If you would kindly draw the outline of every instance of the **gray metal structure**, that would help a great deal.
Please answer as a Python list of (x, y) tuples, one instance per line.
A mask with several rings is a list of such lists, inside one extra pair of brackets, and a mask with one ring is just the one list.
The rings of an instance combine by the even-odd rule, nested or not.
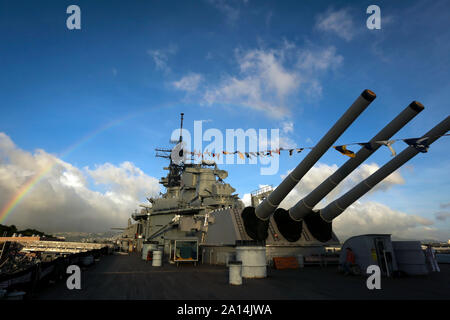
[[(419, 153), (421, 151), (409, 145), (406, 149), (366, 179), (360, 183), (338, 199), (331, 203), (326, 207), (320, 211), (321, 217), (326, 221), (330, 222), (342, 213), (345, 209), (375, 186), (377, 184)], [(450, 117), (449, 116), (425, 134), (422, 138), (428, 137), (428, 145), (430, 145), (437, 140), (450, 129)]]
[(367, 234), (365, 235), (360, 235), (351, 237), (344, 242), (340, 253), (339, 262), (340, 265), (344, 264), (346, 260), (347, 250), (345, 249), (349, 248), (353, 251), (355, 258), (355, 263), (359, 268), (360, 273), (365, 274), (368, 267), (372, 265), (376, 265), (380, 267), (381, 274), (385, 276), (392, 276), (398, 269), (396, 257), (392, 243), (390, 234)]
[(379, 141), (388, 140), (419, 113), (425, 108), (420, 102), (414, 101), (401, 112), (401, 113), (380, 131), (370, 140), (368, 145), (362, 148), (356, 153), (355, 157), (350, 159), (315, 189), (291, 208), (287, 210), (280, 208), (275, 211), (274, 217), (282, 234), (291, 241), (294, 241), (301, 236), (301, 230), (303, 226), (302, 220), (313, 212), (313, 208), (324, 198), (342, 181), (361, 164), (382, 146), (374, 141)]
[(289, 210), (289, 214), (292, 219), (298, 221), (302, 220), (306, 215), (310, 213), (311, 209), (316, 205), (338, 185), (345, 178), (362, 163), (371, 156), (375, 152), (383, 145), (374, 142), (388, 140), (419, 113), (424, 109), (424, 105), (414, 100), (410, 105), (403, 110), (400, 114), (387, 125), (371, 139), (368, 146), (363, 148), (357, 153), (355, 157), (350, 159), (329, 177), (312, 192), (308, 196), (304, 198)]
[[(166, 254), (170, 252), (170, 241), (174, 239), (184, 239), (188, 237), (196, 237), (199, 242), (204, 240), (211, 211), (226, 207), (243, 208), (243, 204), (237, 194), (233, 194), (236, 190), (224, 181), (228, 175), (227, 171), (219, 169), (214, 162), (203, 161), (199, 164), (179, 162), (175, 163), (170, 155), (173, 149), (156, 149), (158, 157), (166, 158), (170, 160), (169, 166), (163, 168), (168, 171), (167, 176), (160, 179), (160, 183), (165, 187), (166, 192), (155, 198), (147, 198), (148, 204), (141, 205), (142, 209), (138, 212), (133, 213), (132, 217), (137, 223), (129, 225), (124, 234), (127, 238), (131, 238), (137, 242), (139, 238), (144, 239), (145, 242), (156, 241), (163, 247)], [(183, 125), (183, 114), (181, 114), (181, 129)], [(181, 134), (178, 143), (183, 141)]]
[[(314, 206), (330, 192), (345, 178), (381, 146), (374, 142), (388, 140), (413, 118), (424, 109), (423, 105), (414, 101), (378, 133), (353, 157), (308, 195), (289, 210), (277, 209), (279, 204), (316, 162), (357, 117), (376, 97), (372, 91), (366, 89), (352, 105), (295, 169), (290, 173), (276, 189), (266, 188), (252, 194), (251, 206), (245, 208), (243, 203), (230, 185), (224, 182), (228, 175), (226, 171), (218, 169), (216, 163), (203, 162), (199, 164), (189, 163), (174, 163), (168, 154), (174, 149), (158, 149), (160, 157), (170, 159), (170, 165), (164, 169), (169, 171), (166, 177), (161, 178), (160, 182), (167, 190), (157, 198), (148, 198), (149, 204), (141, 205), (142, 210), (131, 215), (137, 223), (129, 225), (125, 233), (129, 237), (151, 241), (157, 241), (167, 255), (170, 250), (170, 241), (191, 237), (197, 237), (202, 262), (211, 263), (226, 263), (234, 258), (236, 241), (264, 241), (266, 249), (266, 257), (269, 262), (273, 257), (317, 254), (325, 252), (325, 247), (340, 244), (332, 229), (332, 220), (343, 212), (346, 208), (394, 171), (421, 151), (411, 145), (365, 180), (338, 199), (319, 211), (313, 210)], [(423, 136), (428, 146), (449, 130), (450, 122), (448, 117)]]
[(280, 203), (319, 159), (332, 145), (339, 137), (376, 97), (375, 93), (366, 89), (362, 93), (318, 143), (307, 155), (303, 160), (280, 184), (266, 199), (255, 208), (251, 207), (245, 208), (243, 215), (246, 231), (254, 240), (264, 240), (267, 236), (267, 231), (269, 218), (277, 208)]
[[(305, 219), (306, 223), (317, 239), (322, 241), (326, 241), (332, 237), (331, 228), (332, 220), (339, 216), (347, 208), (353, 203), (369, 191), (384, 179), (408, 161), (417, 155), (420, 151), (416, 148), (412, 146), (408, 147), (386, 164), (356, 186), (318, 212), (311, 212)], [(421, 137), (427, 139), (427, 145), (430, 145), (446, 133), (450, 128), (450, 115)]]
[(147, 241), (156, 241), (165, 246), (165, 253), (169, 251), (167, 239), (184, 238), (190, 236), (197, 236), (200, 242), (204, 238), (206, 230), (205, 225), (209, 220), (208, 213), (219, 208), (229, 207), (242, 208), (243, 204), (239, 199), (237, 194), (232, 193), (236, 190), (222, 180), (228, 176), (226, 171), (218, 169), (216, 165), (202, 164), (185, 165), (180, 174), (179, 183), (170, 185), (169, 181), (172, 179), (170, 171), (167, 177), (161, 179), (160, 183), (166, 187), (167, 192), (158, 198), (148, 198), (151, 205), (143, 208), (139, 213), (135, 213), (131, 216), (142, 226), (140, 235)]

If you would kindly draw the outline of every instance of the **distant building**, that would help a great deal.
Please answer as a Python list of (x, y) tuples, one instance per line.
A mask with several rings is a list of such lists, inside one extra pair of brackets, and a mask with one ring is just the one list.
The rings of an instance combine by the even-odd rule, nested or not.
[(40, 237), (39, 236), (35, 237), (26, 237), (20, 236), (22, 237), (0, 237), (0, 243), (7, 242), (24, 242), (35, 241), (39, 241), (40, 239)]

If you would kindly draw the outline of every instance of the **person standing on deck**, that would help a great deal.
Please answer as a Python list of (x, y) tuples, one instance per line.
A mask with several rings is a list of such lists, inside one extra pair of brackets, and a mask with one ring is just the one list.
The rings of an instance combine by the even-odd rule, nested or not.
[(344, 274), (347, 275), (351, 273), (351, 268), (355, 263), (355, 256), (351, 248), (347, 246), (346, 251), (346, 258), (344, 263), (343, 264)]

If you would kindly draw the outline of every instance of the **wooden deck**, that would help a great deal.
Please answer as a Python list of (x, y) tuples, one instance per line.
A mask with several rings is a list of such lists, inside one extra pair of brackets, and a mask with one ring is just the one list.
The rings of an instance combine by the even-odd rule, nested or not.
[(82, 271), (81, 290), (67, 290), (64, 280), (49, 286), (36, 293), (36, 299), (73, 299), (77, 300), (106, 299), (136, 300), (145, 299), (197, 300), (216, 299), (235, 299), (239, 300), (252, 299), (265, 300), (288, 299), (426, 299), (450, 299), (450, 264), (441, 264), (441, 273), (435, 273), (425, 276), (392, 279), (382, 278), (381, 283), (382, 290), (367, 290), (365, 276), (345, 276), (337, 272), (337, 266), (323, 267), (309, 267), (292, 270), (277, 270), (269, 268), (267, 279), (243, 279), (242, 286), (232, 286), (228, 284), (228, 269), (223, 266), (197, 265), (185, 264), (178, 267), (166, 263), (160, 268), (152, 267), (150, 263), (141, 260), (139, 254), (103, 256), (100, 262)]

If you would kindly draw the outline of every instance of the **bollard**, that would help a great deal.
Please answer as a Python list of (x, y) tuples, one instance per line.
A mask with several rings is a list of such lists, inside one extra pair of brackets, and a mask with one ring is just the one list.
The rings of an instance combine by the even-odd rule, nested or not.
[(229, 284), (234, 285), (241, 285), (242, 283), (242, 262), (240, 261), (230, 261), (228, 262), (229, 268)]

